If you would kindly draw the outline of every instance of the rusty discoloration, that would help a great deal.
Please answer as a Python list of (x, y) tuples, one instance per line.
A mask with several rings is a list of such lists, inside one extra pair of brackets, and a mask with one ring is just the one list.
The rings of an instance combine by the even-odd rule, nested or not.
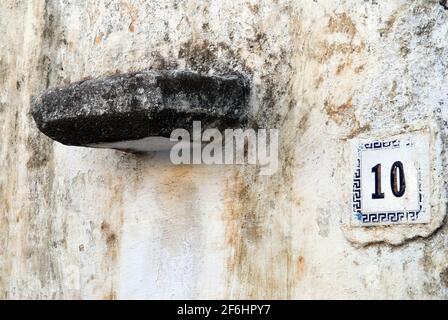
[(295, 270), (295, 281), (298, 281), (303, 277), (305, 269), (305, 259), (303, 256), (299, 256), (296, 261)]
[(364, 51), (366, 46), (365, 42), (360, 42), (359, 44), (343, 43), (332, 43), (328, 41), (324, 40), (325, 41), (320, 42), (316, 48), (316, 49), (311, 51), (311, 57), (316, 60), (320, 63), (324, 63), (334, 56), (339, 54), (345, 56), (353, 54), (358, 54)]
[(385, 24), (384, 28), (380, 29), (379, 31), (382, 37), (383, 36), (388, 36), (389, 34), (393, 29), (393, 27), (396, 21), (396, 14), (392, 14), (387, 20)]
[(368, 124), (361, 126), (359, 122), (359, 121), (356, 120), (354, 126), (348, 134), (349, 135), (345, 136), (344, 140), (347, 140), (352, 139), (361, 134), (369, 131), (370, 129), (371, 131), (371, 126)]
[(352, 38), (354, 37), (357, 32), (357, 29), (355, 24), (349, 15), (345, 12), (344, 12), (340, 14), (336, 14), (333, 16), (331, 16), (328, 22), (328, 28), (330, 32), (335, 33), (343, 33), (347, 34)]
[(335, 104), (329, 99), (325, 100), (324, 105), (325, 111), (328, 117), (338, 125), (341, 126), (347, 126), (350, 130), (342, 139), (343, 141), (351, 139), (363, 133), (367, 132), (371, 130), (370, 124), (361, 125), (359, 121), (356, 117), (352, 99), (350, 96), (344, 103), (340, 104)]
[[(266, 219), (264, 210), (260, 211), (258, 204), (253, 198), (250, 186), (243, 176), (238, 174), (235, 178), (235, 184), (230, 185), (227, 189), (226, 194), (226, 207), (224, 219), (226, 223), (226, 239), (228, 244), (234, 251), (227, 264), (230, 278), (226, 281), (229, 283), (229, 295), (232, 297), (238, 297), (259, 298), (269, 295), (279, 296), (284, 289), (280, 283), (273, 278), (273, 274), (269, 272), (270, 268), (269, 257), (264, 257), (260, 261), (257, 254), (262, 247), (263, 239), (269, 236), (266, 232), (265, 218)], [(244, 286), (239, 287), (236, 283), (244, 283)]]
[(116, 231), (112, 230), (110, 224), (107, 222), (103, 221), (100, 227), (103, 234), (104, 239), (108, 251), (113, 260), (115, 260), (118, 255), (118, 241)]
[(343, 70), (345, 70), (351, 66), (351, 60), (349, 59), (346, 61), (341, 63), (337, 66), (335, 74), (338, 75), (339, 75), (345, 71)]
[(182, 248), (182, 244), (189, 239), (194, 246), (198, 248), (201, 246), (200, 240), (201, 234), (201, 215), (195, 199), (197, 195), (197, 188), (194, 183), (193, 177), (200, 172), (190, 165), (180, 165), (172, 167), (172, 170), (162, 173), (157, 187), (157, 202), (164, 212), (172, 212), (171, 218), (167, 217), (167, 220), (162, 220), (160, 227), (160, 240), (164, 248), (174, 255)]
[(360, 65), (356, 67), (355, 66), (354, 72), (357, 74), (359, 74), (363, 72), (365, 68), (365, 64), (362, 64)]
[(129, 32), (133, 32), (135, 31), (138, 18), (138, 11), (137, 9), (132, 3), (128, 2), (122, 2), (121, 5), (123, 5), (125, 8), (130, 17), (130, 23), (128, 27)]
[(325, 110), (328, 116), (335, 122), (340, 125), (341, 124), (348, 119), (351, 119), (353, 111), (352, 97), (350, 97), (344, 103), (340, 104), (335, 104), (327, 100), (324, 103)]
[(397, 82), (395, 79), (392, 83), (392, 85), (390, 91), (388, 95), (389, 100), (392, 101), (393, 101), (393, 100), (397, 95)]
[(104, 36), (104, 35), (102, 32), (100, 33), (95, 36), (94, 43), (97, 45), (101, 42)]
[(117, 294), (116, 292), (112, 292), (108, 294), (107, 294), (102, 297), (103, 300), (117, 300)]

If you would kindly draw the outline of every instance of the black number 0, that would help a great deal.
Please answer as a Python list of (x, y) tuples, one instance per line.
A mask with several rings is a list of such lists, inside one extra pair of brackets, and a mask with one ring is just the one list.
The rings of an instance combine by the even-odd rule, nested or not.
[[(390, 173), (390, 183), (392, 192), (395, 197), (401, 197), (405, 192), (406, 184), (403, 165), (401, 161), (396, 161), (392, 165)], [(375, 191), (372, 195), (372, 199), (381, 199), (385, 197), (384, 193), (381, 192), (381, 164), (376, 164), (372, 169), (373, 174), (374, 172), (375, 178)]]
[[(405, 179), (403, 166), (402, 162), (398, 161), (395, 161), (391, 167), (390, 180), (392, 192), (393, 193), (395, 197), (399, 197), (403, 196), (404, 193), (406, 188), (406, 184)], [(399, 174), (399, 178), (397, 178), (397, 170)]]

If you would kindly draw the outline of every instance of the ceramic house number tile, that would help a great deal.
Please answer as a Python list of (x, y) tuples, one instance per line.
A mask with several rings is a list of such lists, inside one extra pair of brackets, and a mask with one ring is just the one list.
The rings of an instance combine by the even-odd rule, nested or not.
[(428, 202), (429, 192), (429, 176), (430, 172), (429, 161), (429, 139), (427, 134), (418, 133), (398, 136), (387, 139), (359, 139), (352, 142), (353, 170), (352, 215), (352, 224), (358, 226), (367, 226), (397, 224), (429, 223), (430, 215)]

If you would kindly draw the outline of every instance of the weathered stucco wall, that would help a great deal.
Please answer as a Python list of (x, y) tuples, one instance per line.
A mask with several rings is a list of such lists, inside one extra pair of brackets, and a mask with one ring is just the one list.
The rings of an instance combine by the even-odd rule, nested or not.
[[(0, 298), (448, 298), (448, 229), (445, 223), (447, 170), (446, 153), (448, 126), (448, 13), (437, 0), (351, 1), (249, 1), (78, 1), (62, 0), (32, 1), (6, 0), (0, 6)], [(262, 127), (280, 128), (280, 169), (274, 176), (261, 176), (250, 166), (171, 166), (166, 154), (134, 155), (117, 151), (70, 147), (56, 143), (39, 133), (30, 115), (30, 97), (45, 89), (87, 78), (142, 69), (184, 69), (213, 74), (241, 72), (253, 79), (253, 121)], [(426, 127), (432, 128), (434, 167), (432, 177), (432, 223), (425, 227), (379, 227), (353, 230), (344, 222), (351, 213), (351, 169), (347, 164), (346, 151), (351, 138), (408, 132)]]

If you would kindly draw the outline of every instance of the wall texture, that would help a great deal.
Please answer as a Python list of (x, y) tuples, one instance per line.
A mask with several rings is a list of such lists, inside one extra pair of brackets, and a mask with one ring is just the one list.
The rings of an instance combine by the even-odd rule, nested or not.
[[(0, 298), (391, 298), (448, 298), (448, 228), (445, 223), (447, 187), (448, 81), (448, 12), (435, 0), (342, 0), (286, 1), (276, 0), (192, 1), (184, 0), (135, 1), (1, 0), (0, 11)], [(144, 69), (185, 69), (212, 74), (245, 73), (252, 79), (254, 88), (252, 96), (253, 121), (262, 127), (280, 128), (280, 169), (274, 176), (260, 176), (252, 166), (170, 166), (166, 154), (132, 155), (117, 151), (70, 147), (56, 143), (39, 133), (30, 115), (30, 97), (45, 89), (83, 79)], [(347, 164), (347, 149), (350, 139), (414, 131), (430, 127), (433, 144), (432, 203), (433, 221), (428, 226), (352, 228), (344, 222), (351, 213), (351, 169)]]

